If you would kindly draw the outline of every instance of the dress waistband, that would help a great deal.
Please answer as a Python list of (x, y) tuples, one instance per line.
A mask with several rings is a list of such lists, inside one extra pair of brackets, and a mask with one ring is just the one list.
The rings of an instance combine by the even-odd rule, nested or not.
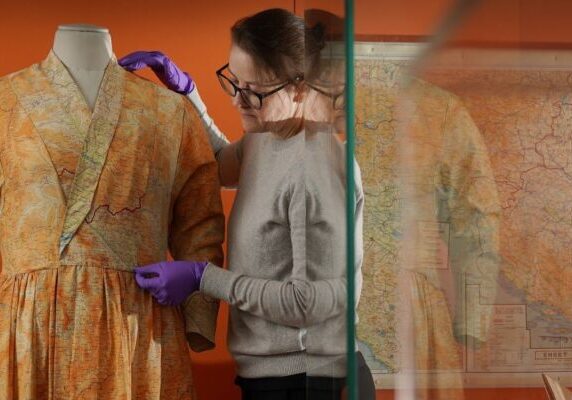
[(95, 268), (127, 273), (132, 274), (136, 265), (132, 267), (127, 267), (122, 264), (118, 264), (114, 265), (110, 264), (105, 264), (94, 262), (86, 262), (82, 263), (71, 263), (67, 264), (63, 263), (47, 265), (31, 269), (15, 268), (16, 272), (9, 272), (13, 268), (2, 268), (2, 273), (0, 273), (0, 277), (5, 279), (22, 275), (31, 274), (43, 271), (58, 270), (65, 268)]

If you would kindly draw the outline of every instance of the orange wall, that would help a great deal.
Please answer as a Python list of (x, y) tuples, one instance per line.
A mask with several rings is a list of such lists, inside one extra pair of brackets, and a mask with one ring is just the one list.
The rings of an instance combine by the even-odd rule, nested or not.
[[(572, 0), (482, 0), (462, 25), (461, 29), (456, 34), (454, 39), (458, 41), (506, 46), (522, 45), (540, 47), (548, 43), (551, 47), (572, 47), (572, 25), (570, 21), (572, 14)], [(356, 30), (357, 36), (362, 38), (369, 36), (429, 36), (444, 14), (455, 0), (355, 0)]]
[[(294, 0), (182, 0), (178, 1), (76, 0), (37, 0), (15, 1), (0, 0), (0, 77), (42, 60), (50, 50), (58, 24), (71, 23), (88, 23), (108, 27), (111, 32), (114, 51), (118, 58), (134, 50), (162, 50), (192, 75), (198, 84), (202, 98), (208, 106), (209, 112), (223, 132), (233, 139), (238, 138), (242, 132), (239, 117), (232, 106), (229, 98), (220, 88), (215, 76), (215, 70), (227, 62), (230, 38), (229, 29), (236, 20), (266, 8), (279, 7), (294, 10)], [(219, 321), (216, 350), (200, 354), (193, 354), (196, 386), (201, 400), (238, 399), (239, 392), (233, 384), (234, 366), (226, 349), (226, 330), (227, 308), (223, 306)], [(234, 194), (227, 192), (222, 195), (227, 216)], [(144, 76), (154, 79), (153, 75), (147, 71)]]
[[(27, 66), (44, 58), (50, 48), (57, 25), (63, 23), (92, 23), (110, 28), (115, 52), (118, 57), (137, 49), (160, 49), (168, 54), (195, 78), (211, 115), (222, 130), (233, 139), (241, 134), (239, 119), (228, 98), (219, 88), (213, 72), (226, 61), (229, 44), (229, 28), (238, 18), (265, 8), (280, 7), (293, 10), (300, 14), (304, 8), (324, 8), (334, 12), (342, 13), (342, 0), (184, 0), (172, 2), (143, 0), (138, 1), (114, 0), (87, 1), (39, 0), (12, 2), (0, 0), (0, 76)], [(504, 42), (509, 43), (522, 42), (572, 44), (572, 25), (568, 22), (572, 14), (572, 0), (488, 0), (469, 20), (458, 36), (459, 40)], [(361, 35), (391, 35), (420, 36), (427, 35), (453, 0), (356, 0), (356, 34)], [(239, 393), (232, 384), (234, 370), (228, 354), (225, 340), (227, 311), (224, 306), (218, 323), (217, 350), (193, 356), (195, 363), (195, 378), (201, 400), (237, 399)], [(489, 391), (470, 391), (467, 399), (541, 399), (543, 392), (538, 390)], [(232, 194), (224, 193), (224, 200), (227, 216), (233, 198)], [(383, 399), (393, 398), (389, 391), (383, 391)], [(151, 74), (145, 73), (146, 77), (153, 78)]]
[(190, 72), (198, 83), (203, 99), (220, 128), (232, 138), (237, 138), (241, 133), (238, 115), (234, 112), (228, 97), (221, 90), (215, 77), (215, 70), (227, 61), (230, 35), (229, 28), (239, 18), (270, 7), (280, 7), (293, 10), (293, 0), (203, 0), (158, 1), (144, 0), (135, 1), (119, 0), (52, 0), (48, 1), (40, 0), (12, 1), (0, 0), (0, 76), (28, 66), (44, 58), (50, 50), (57, 25), (64, 23), (89, 23), (108, 27), (111, 32), (115, 54), (119, 57), (137, 49), (160, 49), (172, 57), (181, 67)]

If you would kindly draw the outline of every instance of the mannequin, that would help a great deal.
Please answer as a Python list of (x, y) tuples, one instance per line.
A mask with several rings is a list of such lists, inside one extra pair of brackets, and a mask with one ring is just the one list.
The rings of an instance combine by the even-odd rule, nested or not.
[(189, 350), (203, 351), (214, 347), (218, 302), (202, 294), (188, 296), (179, 308), (162, 306), (136, 284), (134, 267), (162, 261), (170, 251), (174, 259), (197, 259), (223, 263), (224, 218), (217, 175), (217, 165), (197, 113), (192, 104), (179, 95), (124, 70), (112, 54), (108, 29), (90, 26), (59, 26), (51, 52), (40, 62), (0, 78), (0, 202), (2, 210), (0, 260), (0, 400), (46, 399), (69, 400), (81, 399), (196, 400)]
[(65, 66), (79, 87), (89, 107), (93, 112), (99, 89), (106, 67), (113, 56), (112, 49), (111, 37), (107, 28), (84, 24), (74, 24), (72, 25), (60, 25), (55, 34), (53, 51)]

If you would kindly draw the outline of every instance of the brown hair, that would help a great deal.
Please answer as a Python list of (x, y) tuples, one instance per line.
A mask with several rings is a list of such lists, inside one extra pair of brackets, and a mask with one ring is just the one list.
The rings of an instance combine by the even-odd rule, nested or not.
[(289, 11), (284, 9), (275, 8), (263, 11), (237, 21), (231, 29), (232, 42), (248, 53), (257, 63), (280, 79), (297, 81), (304, 77), (305, 37), (305, 24), (303, 19)]
[(310, 81), (319, 76), (323, 69), (328, 67), (328, 62), (324, 60), (321, 51), (326, 47), (326, 41), (337, 42), (342, 42), (344, 39), (344, 19), (334, 14), (324, 10), (318, 9), (307, 9), (304, 14), (306, 23), (306, 59), (305, 78)]

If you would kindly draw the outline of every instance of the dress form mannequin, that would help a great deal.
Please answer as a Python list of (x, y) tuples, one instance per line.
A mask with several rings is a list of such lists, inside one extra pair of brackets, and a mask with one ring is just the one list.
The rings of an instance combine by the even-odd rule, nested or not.
[(53, 51), (66, 67), (84, 96), (90, 109), (93, 110), (101, 82), (106, 68), (113, 55), (112, 50), (111, 37), (107, 28), (90, 25), (80, 24), (72, 25), (60, 25), (56, 32), (53, 47)]

